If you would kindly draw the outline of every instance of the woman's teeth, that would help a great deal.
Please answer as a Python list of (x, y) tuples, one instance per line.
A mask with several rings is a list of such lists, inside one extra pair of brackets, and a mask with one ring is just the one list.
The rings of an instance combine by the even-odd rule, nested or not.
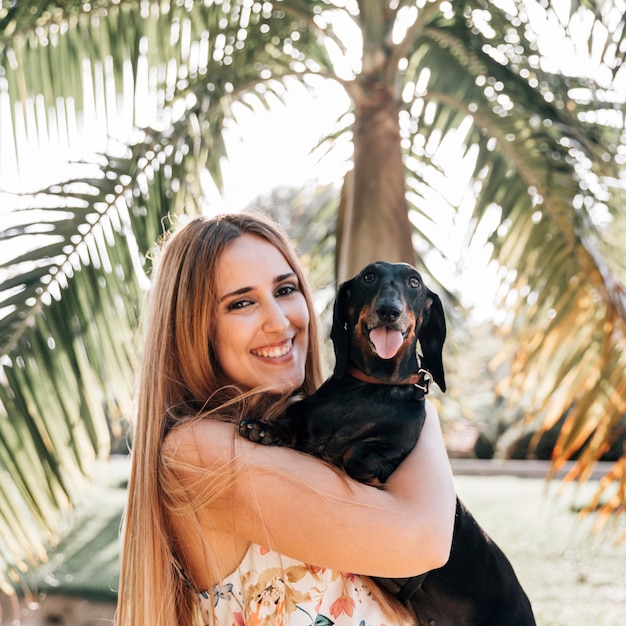
[(281, 346), (269, 348), (265, 348), (254, 350), (254, 354), (266, 358), (278, 358), (284, 356), (290, 352), (292, 345), (291, 340), (289, 342)]

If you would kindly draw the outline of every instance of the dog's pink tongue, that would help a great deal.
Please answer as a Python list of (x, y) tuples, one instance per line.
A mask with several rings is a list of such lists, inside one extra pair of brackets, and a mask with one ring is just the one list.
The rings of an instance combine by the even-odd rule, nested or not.
[(384, 326), (373, 329), (370, 333), (370, 338), (374, 346), (379, 357), (383, 359), (389, 359), (393, 358), (399, 349), (403, 341), (402, 333), (399, 331), (390, 329)]

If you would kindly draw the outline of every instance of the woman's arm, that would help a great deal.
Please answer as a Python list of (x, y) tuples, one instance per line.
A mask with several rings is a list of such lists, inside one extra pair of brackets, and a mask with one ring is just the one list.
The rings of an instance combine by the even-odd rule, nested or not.
[[(454, 485), (436, 410), (427, 402), (427, 418), (417, 445), (390, 478), (383, 490), (357, 483), (314, 457), (287, 448), (263, 446), (234, 435), (234, 425), (210, 420), (203, 420), (174, 430), (168, 437), (165, 448), (167, 454), (194, 466), (213, 470), (237, 467), (234, 480), (224, 497), (214, 503), (208, 515), (210, 531), (266, 546), (282, 554), (323, 567), (375, 576), (402, 577), (413, 575), (441, 566), (447, 561), (451, 543), (455, 509)], [(181, 473), (181, 480), (192, 482), (198, 478)], [(233, 466), (233, 449), (237, 460)]]

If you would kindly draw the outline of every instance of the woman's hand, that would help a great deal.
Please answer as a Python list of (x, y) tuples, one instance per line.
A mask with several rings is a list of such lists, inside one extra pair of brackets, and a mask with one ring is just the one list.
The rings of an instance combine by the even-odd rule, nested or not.
[[(360, 484), (316, 458), (287, 448), (257, 445), (238, 436), (234, 425), (207, 419), (177, 428), (168, 434), (163, 453), (210, 476), (233, 474), (224, 494), (198, 515), (204, 533), (233, 544), (233, 549), (225, 551), (242, 557), (248, 543), (256, 543), (304, 562), (337, 570), (384, 577), (403, 577), (417, 574), (442, 566), (447, 560), (450, 550), (455, 509), (455, 492), (449, 463), (435, 407), (428, 403), (426, 421), (417, 445), (390, 478), (383, 490)], [(189, 469), (177, 472), (180, 479), (191, 490), (198, 480), (198, 471)], [(180, 523), (176, 528), (178, 543), (191, 546), (195, 538), (183, 536), (195, 532)]]

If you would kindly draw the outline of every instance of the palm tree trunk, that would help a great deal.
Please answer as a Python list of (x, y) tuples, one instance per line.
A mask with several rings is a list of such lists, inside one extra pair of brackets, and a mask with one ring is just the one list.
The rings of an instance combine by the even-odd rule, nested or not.
[(337, 277), (340, 282), (354, 275), (365, 265), (376, 260), (415, 263), (415, 254), (412, 244), (412, 227), (408, 217), (408, 208), (405, 195), (405, 182), (398, 114), (399, 106), (391, 86), (379, 83), (370, 83), (360, 90), (355, 100), (354, 149), (354, 169), (345, 181), (339, 214), (337, 250)]

